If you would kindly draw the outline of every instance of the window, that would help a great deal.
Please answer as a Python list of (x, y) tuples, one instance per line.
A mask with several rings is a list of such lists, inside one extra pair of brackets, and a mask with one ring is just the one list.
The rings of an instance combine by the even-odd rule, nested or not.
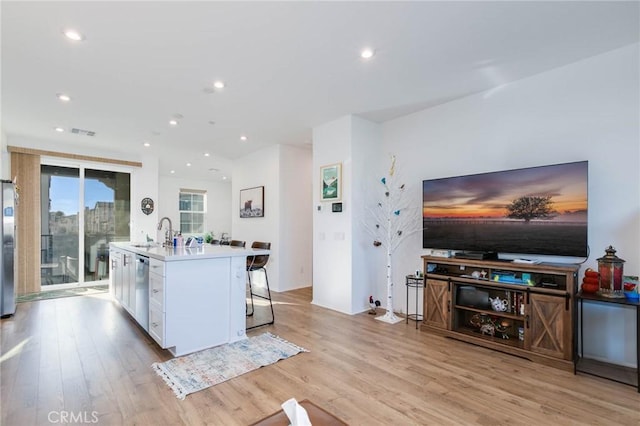
[(204, 226), (206, 210), (206, 191), (187, 189), (181, 189), (179, 197), (180, 227), (180, 232), (183, 234), (200, 234), (204, 233)]
[(41, 284), (45, 286), (73, 284), (78, 285), (107, 279), (109, 272), (109, 242), (130, 241), (130, 187), (131, 177), (128, 172), (88, 168), (82, 165), (48, 164), (44, 163), (41, 166)]

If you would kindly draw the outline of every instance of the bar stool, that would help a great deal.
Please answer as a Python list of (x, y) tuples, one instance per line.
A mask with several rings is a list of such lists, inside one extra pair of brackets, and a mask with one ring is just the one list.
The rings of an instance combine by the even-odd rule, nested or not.
[(230, 246), (240, 247), (244, 248), (246, 247), (246, 243), (245, 241), (237, 240), (232, 240), (227, 244)]
[[(271, 321), (247, 327), (246, 329), (250, 329), (273, 324), (275, 320), (273, 306), (270, 291), (267, 272), (265, 267), (270, 256), (268, 255), (261, 255), (247, 256), (246, 267), (249, 286), (249, 292), (251, 303), (251, 312), (249, 312), (247, 307), (247, 316), (253, 316), (254, 312), (254, 303), (253, 296), (261, 298), (269, 301), (271, 316)], [(251, 277), (251, 272), (259, 270), (264, 271), (267, 291), (267, 295), (266, 296), (253, 292)], [(253, 241), (251, 248), (270, 250), (271, 243), (265, 242)]]

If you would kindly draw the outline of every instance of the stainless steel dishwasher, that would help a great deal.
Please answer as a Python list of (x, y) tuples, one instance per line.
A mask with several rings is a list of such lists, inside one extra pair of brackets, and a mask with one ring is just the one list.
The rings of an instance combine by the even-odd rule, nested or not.
[(135, 293), (135, 319), (147, 332), (149, 329), (149, 258), (145, 256), (136, 255), (136, 270)]

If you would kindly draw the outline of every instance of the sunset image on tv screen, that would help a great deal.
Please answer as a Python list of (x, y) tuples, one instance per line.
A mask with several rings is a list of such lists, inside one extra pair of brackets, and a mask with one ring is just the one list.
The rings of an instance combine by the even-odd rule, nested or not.
[(423, 181), (423, 247), (430, 248), (493, 251), (513, 253), (532, 253), (571, 256), (586, 256), (588, 195), (588, 162), (580, 162), (445, 178)]

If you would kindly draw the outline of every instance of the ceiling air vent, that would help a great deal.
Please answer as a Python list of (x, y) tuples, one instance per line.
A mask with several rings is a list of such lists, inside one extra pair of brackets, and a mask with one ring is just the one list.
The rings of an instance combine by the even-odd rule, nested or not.
[(71, 128), (71, 133), (80, 135), (91, 136), (91, 137), (95, 136), (95, 131), (92, 131), (75, 128)]

